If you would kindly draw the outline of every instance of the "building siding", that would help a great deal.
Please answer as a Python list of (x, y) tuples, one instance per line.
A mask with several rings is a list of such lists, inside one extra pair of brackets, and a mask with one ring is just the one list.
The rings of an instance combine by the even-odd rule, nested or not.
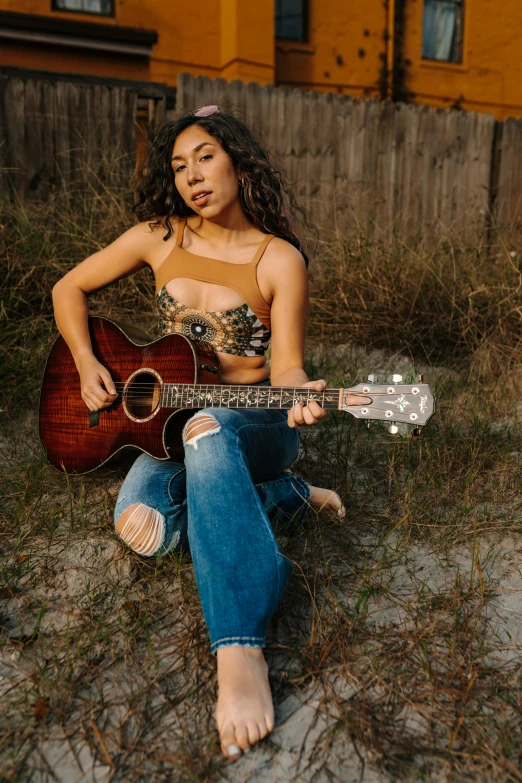
[[(522, 3), (518, 0), (465, 0), (463, 54), (462, 63), (454, 64), (421, 59), (423, 0), (309, 0), (309, 37), (305, 43), (274, 39), (274, 0), (210, 0), (197, 4), (183, 3), (178, 0), (116, 0), (116, 18), (51, 11), (51, 0), (0, 0), (0, 10), (157, 31), (158, 38), (150, 57), (92, 51), (20, 41), (1, 40), (0, 64), (162, 82), (175, 86), (180, 73), (279, 85), (374, 98), (389, 98), (398, 95), (394, 79), (401, 78), (400, 93), (415, 103), (493, 113), (497, 119), (522, 116)], [(399, 37), (394, 29), (394, 8), (403, 8), (404, 27)], [(400, 55), (405, 66), (403, 73), (393, 73), (393, 55)]]
[(406, 30), (404, 40), (404, 55), (411, 63), (407, 72), (407, 87), (414, 93), (413, 101), (417, 103), (448, 107), (456, 104), (467, 110), (493, 113), (498, 120), (510, 116), (522, 116), (522, 3), (518, 0), (467, 0), (464, 11), (464, 35), (462, 64), (453, 64), (422, 60), (421, 56), (422, 22), (423, 0), (408, 0), (406, 7)]

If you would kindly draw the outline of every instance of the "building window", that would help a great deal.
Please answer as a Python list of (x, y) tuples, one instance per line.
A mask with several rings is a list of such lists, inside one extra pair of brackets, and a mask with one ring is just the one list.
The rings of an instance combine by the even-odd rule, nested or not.
[(423, 58), (458, 63), (462, 61), (463, 0), (424, 0), (423, 34), (422, 53)]
[(114, 17), (114, 0), (52, 0), (52, 10), (69, 11), (80, 13)]
[(275, 37), (285, 39), (300, 41), (308, 41), (308, 0), (276, 0), (275, 7)]

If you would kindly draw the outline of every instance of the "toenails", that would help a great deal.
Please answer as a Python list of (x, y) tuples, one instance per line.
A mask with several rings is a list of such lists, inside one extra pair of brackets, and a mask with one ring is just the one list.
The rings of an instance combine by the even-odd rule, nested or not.
[(227, 754), (229, 757), (239, 755), (241, 754), (241, 750), (237, 745), (233, 744), (232, 744), (227, 747)]

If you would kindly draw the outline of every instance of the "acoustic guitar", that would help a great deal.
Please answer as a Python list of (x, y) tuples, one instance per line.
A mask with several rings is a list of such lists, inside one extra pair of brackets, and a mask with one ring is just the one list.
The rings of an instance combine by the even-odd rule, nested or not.
[[(193, 341), (181, 334), (171, 334), (152, 341), (147, 335), (132, 327), (123, 327), (105, 317), (89, 317), (89, 327), (94, 355), (109, 371), (119, 395), (110, 407), (94, 412), (89, 411), (81, 397), (80, 380), (71, 352), (63, 338), (59, 336), (51, 348), (44, 372), (39, 409), (39, 432), (48, 460), (55, 468), (74, 474), (84, 474), (96, 469), (125, 446), (135, 446), (155, 458), (184, 460), (184, 452), (181, 435), (185, 422), (199, 409), (208, 407), (289, 409), (297, 403), (315, 400), (325, 409), (343, 410), (360, 419), (390, 421), (397, 431), (396, 423), (405, 422), (416, 427), (425, 425), (434, 413), (434, 398), (428, 385), (421, 382), (413, 385), (403, 385), (401, 376), (394, 376), (391, 383), (382, 386), (370, 380), (350, 388), (327, 388), (322, 392), (302, 387), (278, 387), (222, 384), (218, 356), (208, 344)], [(364, 395), (372, 400), (366, 405), (348, 405), (351, 394)]]

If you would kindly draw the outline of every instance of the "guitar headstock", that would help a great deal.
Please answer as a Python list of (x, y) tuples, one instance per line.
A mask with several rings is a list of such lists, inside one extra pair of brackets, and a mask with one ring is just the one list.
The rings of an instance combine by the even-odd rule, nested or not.
[[(353, 387), (343, 390), (343, 396), (342, 409), (359, 419), (387, 421), (391, 423), (406, 423), (416, 427), (425, 425), (434, 414), (435, 406), (435, 399), (428, 384), (421, 382), (413, 384), (403, 384), (401, 376), (395, 375), (389, 384), (378, 384), (374, 382), (374, 376), (369, 376), (368, 383), (360, 383)], [(354, 405), (348, 403), (350, 395), (355, 395), (370, 398), (370, 403)]]

